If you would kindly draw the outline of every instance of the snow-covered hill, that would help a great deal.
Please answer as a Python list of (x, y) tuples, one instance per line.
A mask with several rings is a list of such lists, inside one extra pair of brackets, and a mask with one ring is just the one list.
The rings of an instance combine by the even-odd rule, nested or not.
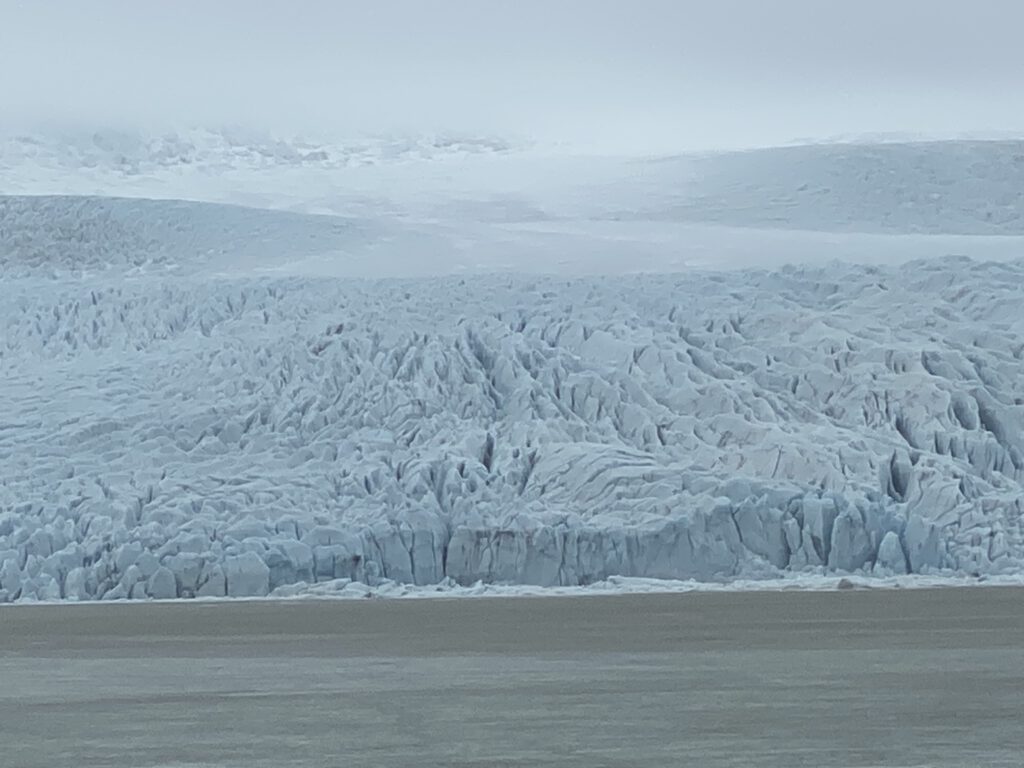
[[(802, 572), (1013, 574), (1024, 571), (1024, 253), (1015, 218), (985, 219), (980, 201), (1008, 201), (1016, 166), (996, 169), (1012, 144), (903, 149), (899, 164), (879, 148), (783, 150), (701, 159), (540, 162), (524, 150), (517, 165), (507, 151), (391, 163), (338, 192), (339, 168), (266, 169), (148, 171), (119, 186), (110, 170), (66, 174), (63, 191), (36, 177), (34, 192), (80, 191), (79, 183), (140, 197), (12, 196), (0, 199), (0, 369), (0, 600), (259, 595), (313, 581), (586, 584), (613, 576), (722, 580)], [(939, 179), (967, 153), (992, 190), (954, 184), (925, 214), (885, 219), (869, 188), (898, 201), (903, 186), (839, 173), (842, 191), (771, 208), (796, 177), (818, 185), (841, 153), (883, 153), (890, 165)], [(274, 211), (233, 205), (244, 190), (274, 198)], [(685, 267), (754, 263), (772, 268), (709, 272)], [(205, 203), (140, 198), (179, 195), (177, 183)], [(749, 161), (747, 187), (714, 180), (741, 178), (741, 159)], [(975, 234), (965, 222), (982, 223), (1001, 236)], [(805, 159), (773, 166), (787, 151)], [(907, 157), (930, 157), (927, 173)]]
[(280, 265), (283, 255), (296, 252), (306, 256), (349, 251), (383, 234), (368, 221), (184, 201), (61, 196), (0, 197), (0, 270), (7, 279), (20, 276), (79, 277), (105, 274), (112, 277), (153, 271), (174, 274), (232, 264), (247, 272), (268, 264)]
[(0, 194), (89, 195), (195, 200), (345, 216), (390, 214), (429, 220), (533, 223), (552, 220), (680, 223), (821, 232), (939, 235), (1024, 235), (1024, 139), (820, 144), (658, 158), (575, 155), (566, 150), (488, 137), (427, 137), (342, 140), (283, 138), (228, 131), (195, 130), (154, 135), (113, 131), (40, 133), (0, 136)]
[(858, 232), (984, 235), (1024, 235), (1024, 142), (1006, 140), (797, 146), (709, 156), (685, 164), (690, 180), (678, 204), (664, 212), (672, 218), (737, 226)]

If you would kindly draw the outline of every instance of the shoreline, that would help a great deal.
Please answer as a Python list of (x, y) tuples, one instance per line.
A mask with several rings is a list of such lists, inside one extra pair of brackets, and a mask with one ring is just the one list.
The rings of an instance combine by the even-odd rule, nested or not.
[(311, 591), (288, 595), (252, 597), (210, 597), (155, 599), (20, 601), (0, 604), (0, 612), (17, 608), (105, 607), (170, 605), (225, 606), (236, 604), (258, 604), (265, 605), (319, 603), (362, 603), (366, 602), (405, 603), (521, 600), (525, 599), (632, 598), (656, 596), (789, 594), (793, 593), (812, 594), (858, 592), (928, 592), (977, 589), (1024, 589), (1024, 574), (985, 578), (912, 576), (888, 578), (845, 576), (784, 579), (746, 580), (726, 583), (706, 582), (666, 582), (662, 584), (652, 579), (629, 579), (623, 589), (594, 585), (570, 587), (536, 587), (529, 585), (474, 585), (467, 587), (440, 587), (436, 585), (387, 585), (404, 591), (380, 590), (358, 582), (348, 582), (340, 591), (332, 591), (333, 582), (313, 583)]

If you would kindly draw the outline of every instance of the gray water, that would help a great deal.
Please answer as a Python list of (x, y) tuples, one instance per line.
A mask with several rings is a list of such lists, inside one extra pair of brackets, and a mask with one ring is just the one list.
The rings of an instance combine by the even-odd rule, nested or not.
[(1009, 588), (939, 590), (689, 594), (683, 595), (338, 602), (244, 602), (113, 605), (11, 606), (0, 607), (0, 766), (8, 768), (92, 767), (236, 768), (298, 766), (705, 766), (718, 767), (1021, 766), (1024, 753), (1024, 590)]

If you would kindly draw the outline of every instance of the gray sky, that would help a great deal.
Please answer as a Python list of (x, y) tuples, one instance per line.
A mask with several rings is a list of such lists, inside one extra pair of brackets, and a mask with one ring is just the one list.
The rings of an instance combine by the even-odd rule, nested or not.
[(0, 0), (0, 115), (8, 125), (48, 120), (95, 125), (234, 123), (278, 130), (348, 132), (451, 130), (508, 133), (594, 145), (652, 150), (761, 144), (844, 133), (905, 131), (941, 134), (978, 130), (1024, 131), (1024, 45), (1024, 2), (1013, 0), (551, 0), (369, 0), (358, 2), (301, 0)]

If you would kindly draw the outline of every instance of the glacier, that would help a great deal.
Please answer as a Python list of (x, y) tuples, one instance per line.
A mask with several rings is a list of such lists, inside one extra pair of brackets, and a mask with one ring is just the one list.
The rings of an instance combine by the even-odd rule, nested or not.
[[(926, 235), (909, 226), (922, 251), (954, 243), (985, 257), (992, 241), (1007, 251), (998, 259), (948, 255), (881, 265), (832, 260), (754, 268), (636, 270), (631, 241), (609, 241), (600, 226), (567, 240), (567, 197), (527, 201), (511, 214), (507, 196), (453, 234), (453, 219), (426, 216), (422, 199), (323, 213), (324, 199), (270, 210), (246, 207), (221, 188), (209, 201), (56, 194), (44, 184), (32, 193), (0, 197), (0, 324), (0, 601), (254, 597), (295, 593), (312, 584), (507, 585), (566, 588), (634, 579), (716, 582), (830, 574), (1006, 577), (1024, 571), (1024, 267), (1016, 218), (934, 214)], [(484, 257), (468, 266), (457, 260), (499, 239), (505, 236), (509, 256), (545, 245), (529, 268), (512, 270)], [(677, 187), (647, 174), (633, 180), (660, 189), (643, 225), (675, 224)], [(598, 190), (571, 222), (626, 224)], [(580, 275), (577, 248), (605, 240), (609, 260)], [(761, 218), (740, 221), (741, 199), (727, 223), (764, 248)], [(454, 263), (415, 257), (417, 243), (461, 254)], [(573, 259), (563, 273), (550, 258), (568, 243)], [(676, 229), (650, 259), (682, 246)], [(515, 239), (527, 218), (541, 238)], [(884, 241), (897, 251), (902, 237), (860, 232)], [(471, 244), (460, 251), (452, 242), (472, 230)], [(502, 144), (471, 157), (510, 153)]]

